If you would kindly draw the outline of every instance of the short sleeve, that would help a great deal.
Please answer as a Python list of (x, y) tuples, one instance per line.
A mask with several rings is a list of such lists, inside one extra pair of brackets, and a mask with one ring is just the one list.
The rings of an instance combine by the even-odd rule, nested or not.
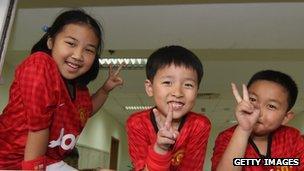
[(31, 56), (28, 62), (24, 63), (19, 69), (16, 76), (18, 77), (19, 86), (21, 91), (21, 96), (24, 106), (26, 114), (29, 130), (36, 131), (44, 129), (50, 126), (54, 109), (56, 105), (56, 95), (55, 91), (57, 83), (55, 78), (57, 73), (55, 72), (56, 70), (52, 64), (53, 60), (49, 59), (50, 57), (43, 53), (36, 53), (35, 56)]

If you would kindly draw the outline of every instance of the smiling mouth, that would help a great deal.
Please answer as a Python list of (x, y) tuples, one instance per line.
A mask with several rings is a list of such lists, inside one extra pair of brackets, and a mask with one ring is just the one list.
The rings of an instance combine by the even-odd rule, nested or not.
[(70, 62), (66, 61), (66, 63), (69, 67), (70, 69), (71, 67), (72, 71), (74, 71), (78, 70), (81, 66), (75, 63)]
[(170, 104), (171, 104), (173, 108), (173, 110), (181, 110), (185, 104), (181, 102), (171, 101), (167, 103)]

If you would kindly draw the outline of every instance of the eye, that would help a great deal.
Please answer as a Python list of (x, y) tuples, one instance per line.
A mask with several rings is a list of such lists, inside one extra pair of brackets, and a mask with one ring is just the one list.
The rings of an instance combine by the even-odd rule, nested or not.
[(271, 104), (268, 104), (268, 108), (273, 109), (271, 110), (277, 109), (277, 107)]
[(256, 99), (253, 97), (249, 97), (249, 101), (254, 102), (256, 102)]
[(75, 47), (77, 45), (73, 42), (67, 41), (65, 41), (65, 43), (72, 47)]
[(95, 54), (95, 50), (86, 48), (85, 51), (92, 54)]
[(193, 88), (194, 86), (194, 85), (190, 83), (186, 83), (185, 86), (185, 87), (189, 88)]
[(168, 86), (172, 84), (172, 82), (170, 81), (164, 81), (161, 83)]

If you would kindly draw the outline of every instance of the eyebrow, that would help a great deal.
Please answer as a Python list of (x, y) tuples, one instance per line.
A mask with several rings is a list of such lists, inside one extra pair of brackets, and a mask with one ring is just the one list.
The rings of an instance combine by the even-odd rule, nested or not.
[[(66, 36), (66, 38), (69, 38), (74, 40), (75, 41), (79, 42), (79, 40), (71, 36)], [(88, 46), (93, 47), (96, 51), (97, 47), (92, 44), (88, 44)]]
[(269, 102), (273, 102), (276, 103), (281, 104), (279, 101), (272, 99), (271, 98)]
[[(188, 78), (186, 78), (183, 80), (190, 81), (196, 82), (195, 79), (194, 79), (190, 77)], [(173, 76), (165, 76), (161, 77), (162, 79), (167, 78), (173, 78)]]

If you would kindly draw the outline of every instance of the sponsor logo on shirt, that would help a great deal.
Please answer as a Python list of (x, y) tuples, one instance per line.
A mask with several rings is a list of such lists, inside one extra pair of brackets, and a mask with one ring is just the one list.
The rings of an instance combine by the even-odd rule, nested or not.
[(183, 149), (181, 149), (177, 151), (173, 156), (171, 162), (173, 166), (179, 166), (181, 163), (183, 159), (185, 152), (185, 150)]
[(60, 147), (65, 150), (69, 150), (73, 149), (76, 143), (78, 138), (79, 138), (79, 136), (75, 137), (75, 135), (71, 134), (65, 134), (64, 136), (64, 128), (62, 128), (60, 132), (60, 134), (57, 140), (50, 141), (49, 145), (48, 146), (48, 147), (53, 148), (58, 147), (56, 146), (60, 146)]

